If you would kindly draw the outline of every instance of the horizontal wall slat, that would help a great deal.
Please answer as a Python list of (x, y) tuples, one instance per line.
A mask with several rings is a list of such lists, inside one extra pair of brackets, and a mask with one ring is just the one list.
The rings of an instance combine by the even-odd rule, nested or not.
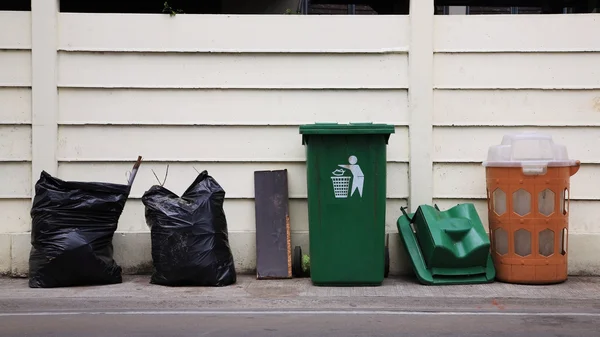
[(579, 160), (583, 163), (600, 163), (600, 129), (595, 127), (477, 127), (434, 127), (433, 133), (434, 147), (433, 158), (434, 162), (481, 162), (486, 160), (489, 146), (500, 145), (503, 135), (517, 132), (534, 131), (551, 135), (555, 143), (566, 145), (570, 159)]
[(31, 161), (31, 126), (27, 125), (16, 125), (10, 126), (4, 125), (0, 125), (0, 162), (5, 161)]
[(0, 162), (0, 198), (15, 198), (32, 197), (32, 186), (31, 163), (27, 162)]
[(31, 52), (23, 50), (0, 50), (0, 87), (26, 87), (31, 86)]
[(0, 88), (0, 124), (31, 124), (31, 88)]
[(297, 125), (318, 122), (353, 122), (366, 121), (404, 125), (408, 125), (408, 99), (406, 90), (234, 90), (126, 89), (84, 89), (63, 88), (59, 89), (59, 124), (112, 124), (135, 125), (140, 124), (183, 125), (187, 124), (206, 125)]
[(597, 14), (579, 14), (575, 15), (464, 15), (434, 16), (434, 51), (439, 52), (527, 52), (600, 51), (600, 35), (586, 32), (600, 32), (600, 20)]
[(58, 82), (60, 87), (150, 88), (340, 88), (385, 88), (390, 89), (407, 88), (407, 55), (375, 55), (353, 54), (349, 55), (333, 54), (328, 55), (292, 54), (207, 54), (181, 53), (80, 53), (60, 52), (58, 61), (59, 67)]
[[(226, 199), (224, 203), (224, 209), (228, 224), (228, 232), (247, 231), (255, 231), (256, 225), (255, 219), (254, 200), (250, 199)], [(140, 199), (129, 199), (126, 205), (118, 225), (118, 232), (145, 232), (149, 231), (145, 221), (144, 210), (144, 206)], [(308, 211), (306, 199), (292, 199), (289, 201), (290, 209), (290, 222), (292, 231), (308, 231)], [(386, 230), (389, 232), (397, 232), (396, 225), (396, 221), (401, 214), (400, 207), (406, 206), (406, 200), (402, 199), (388, 199), (386, 206)]]
[(31, 230), (31, 219), (30, 215), (31, 205), (31, 199), (0, 199), (0, 213), (2, 216), (2, 222), (0, 222), (0, 233), (23, 233)]
[[(584, 233), (586, 234), (600, 233), (600, 226), (597, 225), (600, 223), (600, 213), (597, 211), (600, 206), (600, 201), (571, 201), (569, 207), (570, 211), (569, 218), (569, 233)], [(473, 203), (477, 210), (479, 216), (484, 224), (486, 231), (489, 231), (488, 213), (487, 204), (485, 199), (434, 199), (434, 203), (437, 203), (441, 210), (447, 209), (459, 203)]]
[(505, 126), (528, 125), (555, 126), (600, 126), (600, 90), (434, 90), (434, 125), (476, 125)]
[(0, 11), (0, 49), (31, 49), (31, 12), (19, 11)]
[[(449, 164), (443, 164), (439, 163), (434, 165), (433, 175), (434, 181), (434, 198), (486, 198), (486, 193), (485, 169), (482, 165), (473, 163)], [(600, 200), (600, 173), (600, 165), (594, 164), (588, 164), (581, 167), (578, 173), (571, 178), (571, 189), (570, 194), (572, 199), (579, 200)]]
[(450, 88), (459, 89), (493, 89), (497, 88), (516, 89), (600, 89), (600, 69), (598, 65), (599, 53), (511, 53), (503, 54), (483, 53), (455, 54), (435, 54), (434, 59), (434, 87), (446, 89)]
[[(112, 126), (60, 126), (58, 132), (58, 161), (131, 161), (142, 155), (147, 161), (223, 161), (278, 162), (305, 161), (305, 149), (302, 143), (298, 127), (276, 126), (250, 127), (246, 126), (232, 127), (172, 126), (152, 127), (130, 126), (126, 127)], [(396, 133), (391, 135), (387, 151), (388, 161), (395, 162), (408, 162), (408, 129), (404, 127), (396, 127)]]
[(250, 51), (320, 52), (367, 51), (380, 51), (402, 49), (407, 49), (408, 44), (409, 20), (408, 16), (342, 16), (214, 15), (182, 15), (172, 18), (167, 15), (121, 14), (88, 14), (60, 13), (59, 18), (59, 47), (63, 50), (114, 51)]
[[(226, 192), (226, 198), (254, 198), (254, 171), (288, 169), (289, 192), (290, 198), (307, 198), (306, 168), (304, 163), (200, 163), (142, 163), (131, 192), (131, 197), (140, 197), (153, 185), (158, 184), (153, 172), (153, 170), (162, 182), (165, 176), (167, 164), (169, 164), (169, 169), (165, 187), (178, 195), (182, 194), (189, 186), (197, 176), (196, 170), (200, 171), (205, 170), (219, 182)], [(59, 177), (68, 180), (91, 181), (102, 181), (120, 183), (126, 183), (126, 172), (131, 170), (131, 164), (123, 163), (59, 163)], [(387, 167), (387, 196), (391, 198), (408, 198), (408, 165), (404, 163), (389, 163)]]

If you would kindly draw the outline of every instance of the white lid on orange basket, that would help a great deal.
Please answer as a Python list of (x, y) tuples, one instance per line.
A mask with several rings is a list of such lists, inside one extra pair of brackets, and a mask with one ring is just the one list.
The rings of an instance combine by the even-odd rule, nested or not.
[(488, 167), (522, 167), (524, 172), (532, 174), (540, 174), (545, 172), (547, 167), (565, 167), (577, 165), (577, 161), (569, 159), (566, 146), (554, 143), (552, 136), (544, 134), (532, 132), (509, 134), (504, 136), (501, 144), (489, 147), (487, 160), (483, 162), (483, 166)]

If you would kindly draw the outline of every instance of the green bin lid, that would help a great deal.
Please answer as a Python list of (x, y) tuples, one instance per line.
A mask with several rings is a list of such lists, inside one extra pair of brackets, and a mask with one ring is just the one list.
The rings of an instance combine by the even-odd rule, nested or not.
[(390, 134), (395, 133), (395, 129), (394, 125), (384, 124), (362, 123), (351, 123), (347, 124), (331, 123), (317, 123), (313, 124), (301, 125), (298, 132), (303, 135), (301, 143), (306, 144), (306, 137), (312, 135), (386, 135), (386, 144)]
[(300, 134), (309, 135), (336, 135), (381, 134), (391, 134), (395, 132), (395, 129), (393, 125), (385, 124), (361, 123), (351, 123), (347, 124), (331, 123), (313, 123), (315, 124), (300, 125)]

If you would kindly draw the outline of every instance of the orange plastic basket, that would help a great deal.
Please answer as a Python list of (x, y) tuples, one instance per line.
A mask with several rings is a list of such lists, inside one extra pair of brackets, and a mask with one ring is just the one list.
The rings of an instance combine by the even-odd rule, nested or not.
[(568, 229), (570, 177), (579, 171), (580, 162), (569, 160), (564, 147), (553, 143), (552, 137), (536, 134), (522, 134), (505, 136), (501, 145), (490, 148), (487, 161), (485, 161), (491, 248), (497, 280), (513, 283), (536, 284), (546, 284), (564, 282), (568, 277)]

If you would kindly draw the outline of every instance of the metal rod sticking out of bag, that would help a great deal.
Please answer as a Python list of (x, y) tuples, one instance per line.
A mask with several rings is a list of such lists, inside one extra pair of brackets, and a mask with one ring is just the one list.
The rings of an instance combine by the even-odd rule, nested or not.
[(138, 158), (134, 165), (130, 175), (129, 177), (128, 184), (130, 186), (132, 185), (134, 181), (138, 170), (141, 164), (142, 160), (142, 156), (138, 156)]

